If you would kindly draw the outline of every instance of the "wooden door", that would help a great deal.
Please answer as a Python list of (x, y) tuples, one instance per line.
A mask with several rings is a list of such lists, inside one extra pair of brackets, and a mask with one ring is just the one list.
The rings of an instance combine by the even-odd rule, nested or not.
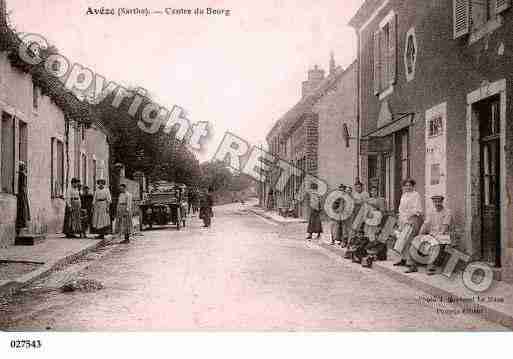
[(500, 236), (501, 230), (500, 175), (501, 171), (500, 164), (500, 100), (497, 98), (482, 103), (479, 109), (480, 133), (480, 172), (481, 194), (481, 224), (482, 222), (481, 246), (482, 256), (483, 260), (497, 267), (501, 267), (501, 249)]

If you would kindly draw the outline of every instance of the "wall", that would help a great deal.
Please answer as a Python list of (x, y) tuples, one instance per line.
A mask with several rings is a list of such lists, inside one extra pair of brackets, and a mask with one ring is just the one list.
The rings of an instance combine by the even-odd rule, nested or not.
[[(398, 15), (398, 74), (393, 93), (386, 98), (393, 113), (415, 112), (415, 123), (410, 129), (411, 174), (417, 181), (417, 189), (424, 197), (425, 179), (425, 113), (429, 109), (446, 101), (447, 105), (447, 202), (453, 213), (457, 229), (461, 237), (460, 248), (480, 257), (475, 243), (480, 240), (464, 234), (464, 227), (476, 213), (479, 202), (474, 200), (471, 214), (466, 209), (466, 200), (479, 194), (466, 191), (468, 158), (467, 153), (467, 94), (480, 88), (483, 83), (493, 83), (504, 78), (507, 82), (506, 119), (512, 115), (511, 94), (513, 77), (511, 68), (513, 49), (513, 8), (505, 12), (502, 26), (470, 45), (467, 37), (453, 40), (453, 16), (452, 1), (407, 1), (391, 0), (361, 33), (361, 103), (362, 135), (376, 128), (381, 101), (373, 93), (373, 74), (372, 35), (382, 18), (393, 9)], [(505, 168), (506, 189), (504, 206), (506, 222), (502, 223), (507, 237), (503, 239), (505, 263), (509, 266), (513, 265), (512, 213), (511, 192), (513, 169), (511, 165), (513, 130), (511, 121), (507, 121), (505, 136), (506, 155)], [(407, 81), (403, 58), (407, 31), (414, 26), (418, 45), (415, 79)]]
[(357, 145), (356, 141), (350, 140), (350, 147), (346, 148), (346, 143), (343, 137), (343, 123), (347, 124), (350, 136), (356, 137), (357, 133), (356, 114), (357, 109), (356, 104), (356, 85), (357, 67), (353, 63), (344, 73), (335, 84), (334, 88), (321, 98), (314, 106), (313, 111), (318, 113), (319, 119), (318, 167), (318, 174), (319, 178), (327, 182), (331, 189), (335, 189), (342, 183), (349, 185), (353, 184), (356, 176), (356, 165)]
[[(50, 156), (51, 138), (56, 137), (64, 141), (64, 116), (61, 110), (45, 96), (40, 97), (38, 110), (34, 111), (32, 105), (32, 84), (30, 76), (11, 67), (5, 53), (0, 53), (0, 109), (14, 116), (27, 123), (28, 129), (28, 191), (32, 220), (30, 230), (34, 232), (44, 232), (48, 231), (55, 232), (62, 224), (64, 201), (60, 199), (50, 199), (50, 182), (51, 160)], [(16, 201), (16, 195), (5, 193), (0, 193), (0, 246), (5, 246), (13, 243), (15, 235)], [(17, 147), (15, 153), (16, 161), (19, 156)], [(14, 182), (17, 184), (17, 175)]]

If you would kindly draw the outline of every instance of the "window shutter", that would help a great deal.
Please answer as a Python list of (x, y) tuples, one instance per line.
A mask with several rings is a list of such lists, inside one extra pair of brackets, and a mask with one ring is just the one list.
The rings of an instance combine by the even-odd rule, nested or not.
[(510, 0), (495, 0), (496, 2), (496, 13), (498, 14), (504, 11), (510, 7)]
[(454, 40), (469, 33), (470, 29), (470, 0), (453, 0), (453, 24)]
[(374, 94), (379, 94), (380, 90), (381, 63), (380, 58), (380, 32), (376, 31), (373, 36), (373, 59), (374, 63), (373, 67), (374, 79)]
[(20, 148), (19, 143), (20, 138), (19, 137), (19, 119), (15, 117), (14, 119), (13, 117), (13, 135), (14, 147), (13, 176), (13, 192), (14, 194), (18, 194), (18, 189), (19, 167), (19, 152)]
[(396, 83), (397, 71), (397, 15), (394, 15), (390, 22), (389, 26), (390, 30), (390, 39), (389, 60), (389, 84), (392, 85)]
[[(389, 45), (387, 36), (387, 32), (382, 29), (379, 33), (380, 55), (380, 91), (384, 90), (388, 87), (389, 81), (388, 82), (389, 76)], [(388, 37), (390, 34), (388, 31)]]

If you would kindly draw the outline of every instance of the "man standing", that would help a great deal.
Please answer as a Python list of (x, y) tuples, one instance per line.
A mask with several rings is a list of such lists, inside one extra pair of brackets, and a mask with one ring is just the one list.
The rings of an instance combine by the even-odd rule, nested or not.
[[(438, 258), (432, 258), (433, 262), (427, 265), (427, 275), (435, 275), (437, 264), (445, 252), (445, 248), (451, 245), (451, 238), (450, 236), (452, 217), (450, 210), (444, 207), (444, 197), (440, 195), (436, 195), (431, 197), (433, 203), (434, 211), (428, 215), (419, 232), (421, 234), (427, 234), (434, 237), (440, 244)], [(435, 250), (435, 246), (430, 248), (430, 253)]]

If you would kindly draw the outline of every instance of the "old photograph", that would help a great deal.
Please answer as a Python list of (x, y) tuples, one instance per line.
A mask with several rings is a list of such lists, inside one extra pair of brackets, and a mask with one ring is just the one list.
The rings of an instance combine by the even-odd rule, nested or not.
[(513, 2), (509, 0), (326, 0), (314, 1), (152, 0), (0, 0), (0, 327), (12, 351), (37, 351), (45, 342), (35, 334), (16, 338), (8, 333), (126, 332), (337, 332), (510, 332), (513, 327)]

